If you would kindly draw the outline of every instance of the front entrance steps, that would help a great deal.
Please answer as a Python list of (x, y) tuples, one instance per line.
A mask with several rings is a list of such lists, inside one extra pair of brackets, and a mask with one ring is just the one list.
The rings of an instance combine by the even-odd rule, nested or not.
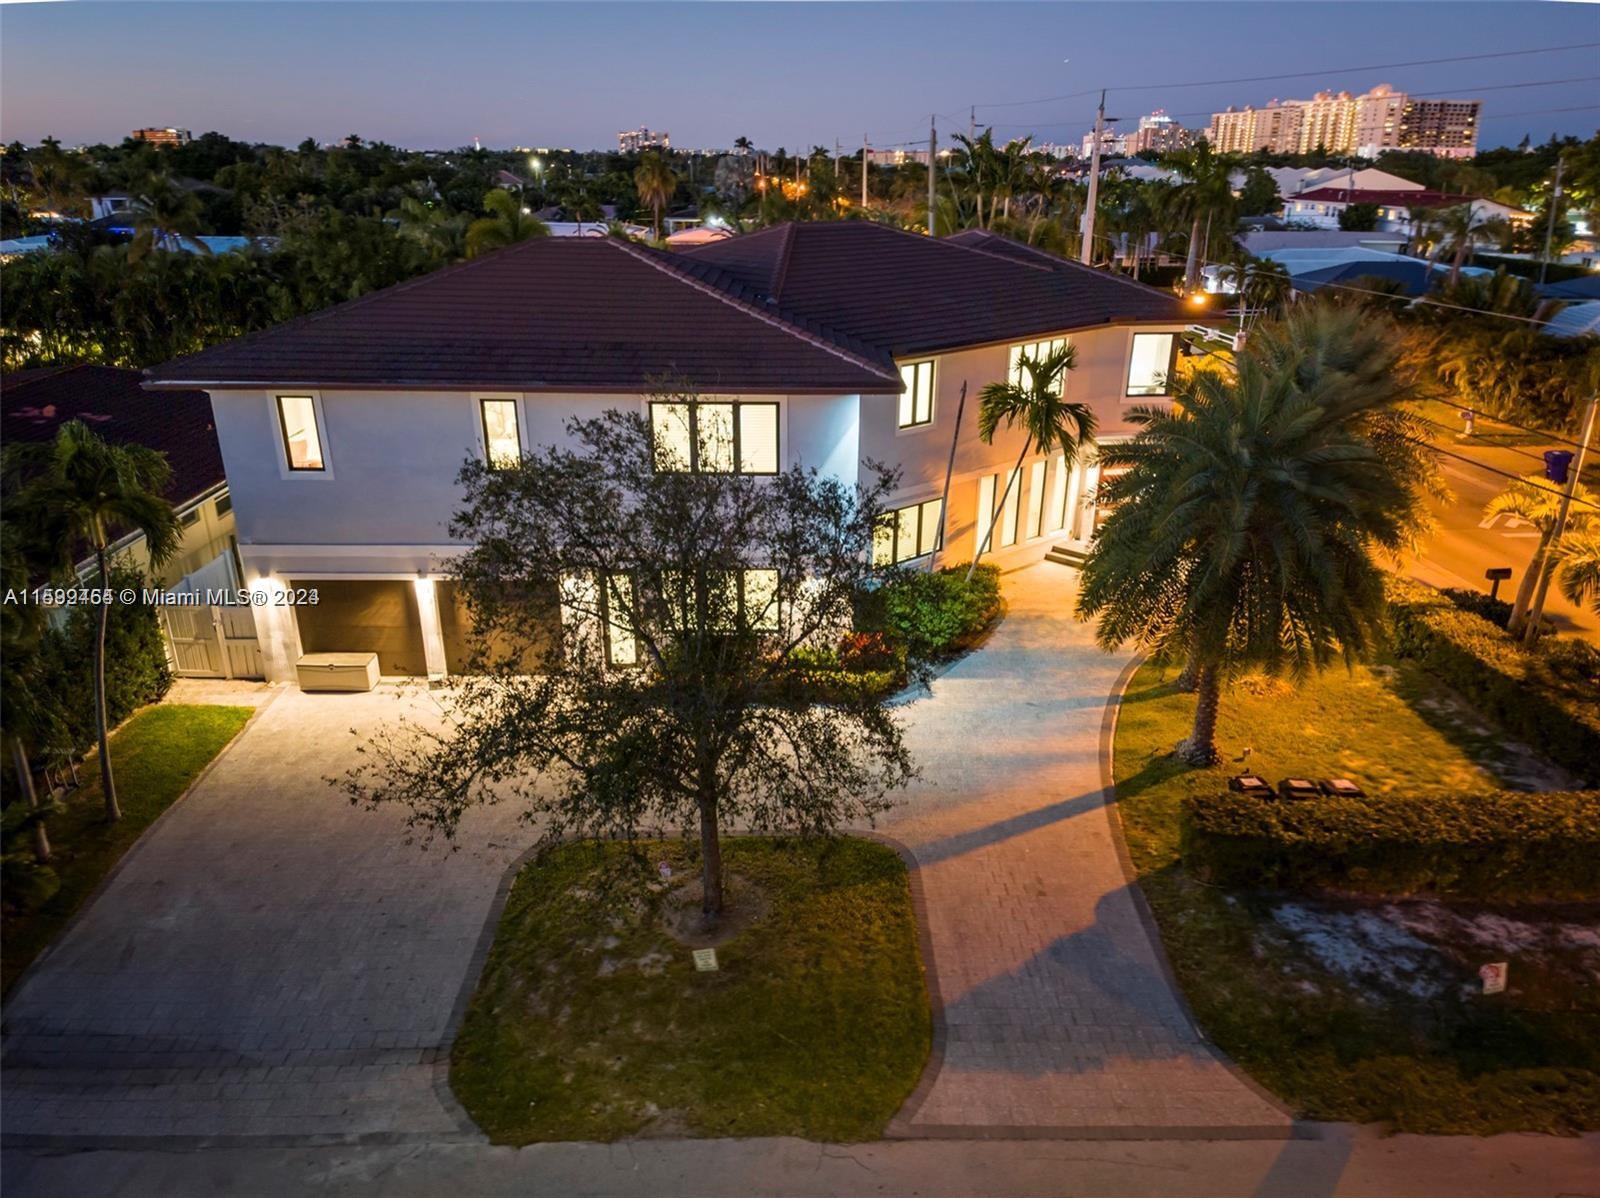
[(1045, 561), (1075, 568), (1081, 568), (1087, 557), (1087, 552), (1076, 548), (1067, 543), (1058, 543), (1050, 548), (1045, 556)]

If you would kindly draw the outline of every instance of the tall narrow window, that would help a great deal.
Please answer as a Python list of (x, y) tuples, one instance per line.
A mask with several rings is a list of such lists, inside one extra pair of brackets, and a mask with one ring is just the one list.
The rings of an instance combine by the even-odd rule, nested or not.
[(737, 405), (738, 423), (739, 471), (746, 474), (775, 474), (779, 472), (778, 404), (773, 403), (742, 403)]
[(606, 642), (608, 663), (614, 666), (631, 666), (638, 663), (637, 645), (632, 626), (633, 592), (632, 579), (625, 575), (608, 577), (606, 591)]
[(492, 469), (502, 469), (515, 466), (521, 461), (521, 450), (516, 401), (507, 399), (483, 399), (480, 404), (486, 459)]
[(326, 468), (316, 417), (316, 405), (312, 397), (301, 395), (282, 395), (277, 397), (278, 412), (288, 468), (295, 471), (321, 471)]
[(1174, 363), (1176, 336), (1171, 333), (1134, 333), (1133, 338), (1126, 392), (1126, 396), (1162, 396), (1171, 394), (1171, 378)]
[(999, 525), (996, 536), (997, 545), (1002, 548), (1015, 545), (1017, 541), (1021, 482), (1019, 469), (1010, 475), (1011, 481), (999, 517)]
[(771, 632), (779, 629), (778, 591), (779, 578), (777, 569), (753, 568), (744, 570), (742, 579), (744, 620), (751, 630)]
[(1063, 529), (1065, 522), (1065, 510), (1067, 499), (1067, 477), (1071, 467), (1065, 455), (1060, 453), (1054, 458), (1053, 469), (1053, 487), (1049, 501), (1046, 528), (1047, 532), (1057, 532)]
[(685, 472), (693, 469), (693, 444), (690, 405), (685, 403), (657, 402), (650, 405), (653, 449), (656, 470), (663, 472)]
[(979, 484), (978, 511), (976, 528), (975, 553), (980, 553), (992, 548), (992, 537), (991, 530), (993, 525), (998, 475), (990, 474), (980, 477)]
[(1048, 464), (1044, 459), (1031, 464), (1030, 472), (1026, 532), (1026, 536), (1030, 539), (1040, 536), (1043, 531), (1045, 484)]
[(899, 398), (897, 426), (902, 429), (928, 424), (932, 422), (934, 361), (928, 360), (904, 365), (900, 368), (904, 389)]

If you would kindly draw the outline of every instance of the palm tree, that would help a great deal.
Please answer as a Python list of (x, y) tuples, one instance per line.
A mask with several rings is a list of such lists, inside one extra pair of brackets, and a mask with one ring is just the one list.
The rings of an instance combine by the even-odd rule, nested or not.
[[(54, 705), (58, 697), (47, 692), (41, 676), (39, 645), (48, 622), (44, 607), (29, 603), (0, 604), (0, 691), (5, 697), (0, 709), (0, 730), (9, 745), (18, 785), (29, 813), (34, 862), (41, 865), (50, 862), (51, 850), (44, 818), (45, 813), (34, 785), (29, 750), (50, 741), (59, 722)], [(30, 551), (22, 543), (28, 530), (9, 517), (0, 524), (0, 572), (6, 591), (25, 591), (36, 581), (29, 566)]]
[(1468, 255), (1477, 244), (1498, 241), (1507, 229), (1505, 222), (1496, 218), (1481, 218), (1469, 203), (1455, 206), (1438, 212), (1432, 224), (1432, 231), (1437, 240), (1437, 251), (1450, 250), (1452, 257), (1448, 285), (1454, 287), (1460, 279), (1460, 272)]
[[(1513, 635), (1520, 632), (1525, 625), (1538, 578), (1542, 574), (1562, 501), (1561, 493), (1541, 475), (1529, 475), (1513, 483), (1503, 492), (1489, 501), (1484, 510), (1488, 519), (1507, 514), (1537, 527), (1540, 535), (1517, 592), (1508, 626)], [(1580, 483), (1574, 483), (1573, 497), (1575, 501), (1569, 513), (1568, 528), (1578, 532), (1590, 522), (1588, 505), (1596, 498)]]
[(1231, 236), (1235, 219), (1236, 202), (1230, 181), (1231, 161), (1228, 157), (1215, 154), (1203, 137), (1192, 148), (1165, 155), (1162, 165), (1178, 170), (1185, 179), (1177, 188), (1174, 197), (1177, 208), (1190, 222), (1189, 242), (1184, 281), (1185, 291), (1192, 292), (1197, 287), (1201, 260), (1201, 244), (1206, 226), (1215, 223)]
[(549, 231), (546, 225), (526, 211), (518, 197), (502, 189), (494, 189), (484, 196), (483, 207), (491, 215), (474, 220), (467, 228), (465, 241), (466, 255), (470, 258), (532, 238), (546, 236)]
[[(1008, 428), (1020, 426), (1026, 432), (1024, 444), (995, 510), (1003, 510), (1011, 490), (1020, 477), (1022, 462), (1035, 447), (1042, 453), (1061, 452), (1070, 461), (1076, 456), (1079, 446), (1092, 441), (1096, 425), (1093, 411), (1088, 405), (1064, 399), (1066, 376), (1076, 366), (1076, 346), (1065, 344), (1038, 357), (1025, 353), (1018, 360), (1017, 378), (988, 384), (980, 391), (978, 423), (980, 439), (990, 445), (1001, 424)], [(985, 534), (966, 573), (969, 579), (993, 537), (994, 513), (990, 513)]]
[(1591, 528), (1565, 538), (1558, 552), (1559, 584), (1563, 595), (1572, 603), (1580, 606), (1586, 603), (1600, 615), (1600, 530)]
[(1185, 655), (1196, 665), (1197, 697), (1193, 729), (1176, 750), (1181, 759), (1197, 766), (1216, 762), (1215, 729), (1224, 679), (1246, 667), (1301, 677), (1341, 657), (1349, 663), (1367, 654), (1382, 638), (1386, 612), (1380, 552), (1398, 552), (1425, 523), (1424, 494), (1434, 474), (1426, 439), (1414, 436), (1413, 419), (1396, 406), (1407, 394), (1395, 371), (1400, 354), (1388, 327), (1357, 310), (1314, 305), (1259, 329), (1231, 372), (1200, 370), (1179, 381), (1173, 407), (1136, 407), (1127, 416), (1140, 430), (1129, 442), (1102, 446), (1102, 500), (1111, 507), (1084, 567), (1078, 614), (1098, 618), (1097, 639), (1108, 651), (1132, 639), (1162, 661)]
[(660, 154), (653, 151), (644, 154), (634, 173), (634, 180), (640, 202), (651, 209), (653, 216), (653, 235), (656, 241), (660, 241), (663, 212), (675, 192), (678, 180)]
[(187, 245), (209, 255), (210, 249), (199, 237), (203, 227), (203, 210), (198, 196), (177, 186), (166, 175), (151, 175), (133, 202), (136, 236), (129, 255), (130, 260), (137, 260), (154, 248), (177, 249)]
[(45, 208), (50, 211), (65, 214), (80, 208), (83, 203), (86, 179), (89, 173), (88, 164), (78, 155), (65, 152), (54, 137), (46, 137), (35, 150), (28, 155), (28, 166), (34, 189)]
[(110, 609), (109, 546), (116, 537), (133, 531), (143, 535), (151, 566), (159, 568), (179, 549), (182, 530), (164, 494), (172, 474), (163, 454), (142, 446), (110, 444), (76, 419), (61, 425), (53, 442), (11, 445), (6, 451), (4, 473), (8, 482), (16, 487), (7, 517), (19, 519), (36, 544), (47, 547), (38, 573), (54, 575), (72, 570), (83, 545), (93, 548), (102, 598), (94, 660), (96, 719), (101, 778), (108, 822), (121, 819), (109, 753), (105, 670), (105, 641)]

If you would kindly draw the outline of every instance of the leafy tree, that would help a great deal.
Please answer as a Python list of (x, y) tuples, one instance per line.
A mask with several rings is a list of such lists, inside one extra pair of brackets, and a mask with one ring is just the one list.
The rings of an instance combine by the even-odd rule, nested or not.
[(1372, 231), (1376, 230), (1379, 214), (1379, 205), (1371, 203), (1356, 203), (1347, 205), (1338, 215), (1338, 227), (1345, 231)]
[(491, 215), (473, 221), (466, 230), (465, 245), (467, 257), (473, 257), (529, 239), (548, 235), (548, 226), (525, 211), (520, 198), (503, 189), (493, 189), (484, 196), (483, 207)]
[[(35, 865), (48, 864), (52, 854), (43, 809), (34, 786), (29, 750), (59, 740), (58, 695), (50, 693), (39, 645), (48, 627), (45, 608), (33, 603), (7, 602), (0, 606), (0, 693), (5, 697), (0, 709), (0, 729), (9, 748), (20, 791), (29, 814), (29, 833)], [(24, 543), (31, 532), (8, 514), (0, 523), (0, 582), (6, 591), (25, 591), (38, 581), (28, 561), (35, 548)]]
[[(1076, 346), (1066, 343), (1039, 356), (1025, 353), (1018, 358), (1017, 378), (988, 384), (980, 391), (978, 421), (979, 437), (989, 445), (1000, 427), (1021, 427), (1025, 432), (1024, 444), (996, 507), (1003, 510), (1012, 489), (1020, 478), (1022, 464), (1031, 451), (1064, 453), (1069, 461), (1076, 456), (1079, 446), (1092, 441), (1096, 422), (1091, 406), (1065, 399), (1067, 375), (1076, 367)], [(994, 520), (991, 514), (983, 539), (977, 546), (967, 573), (968, 581), (992, 539)]]
[(106, 818), (113, 822), (121, 818), (109, 753), (106, 687), (106, 631), (111, 609), (112, 576), (107, 551), (114, 540), (128, 532), (142, 533), (150, 562), (159, 567), (176, 552), (182, 539), (178, 520), (163, 495), (172, 476), (164, 455), (142, 446), (109, 444), (76, 419), (61, 425), (53, 442), (16, 444), (6, 447), (3, 472), (10, 497), (8, 517), (27, 530), (26, 541), (42, 553), (34, 572), (45, 577), (70, 573), (85, 545), (92, 549), (97, 567), (97, 587), (102, 591), (94, 656), (96, 727)]
[(1565, 535), (1559, 550), (1558, 579), (1562, 594), (1572, 603), (1580, 606), (1586, 603), (1600, 615), (1600, 529), (1590, 528)]
[(662, 216), (676, 189), (678, 180), (661, 154), (652, 151), (643, 154), (634, 174), (634, 180), (640, 203), (649, 208), (653, 216), (653, 236), (658, 242), (662, 235)]
[(1272, 176), (1258, 164), (1247, 170), (1238, 200), (1239, 213), (1245, 216), (1266, 215), (1279, 212), (1283, 205), (1278, 186)]
[[(567, 425), (574, 448), (537, 449), (510, 468), (469, 461), (460, 474), (466, 502), (452, 523), (452, 536), (475, 546), (452, 564), (472, 618), (472, 662), (448, 699), (446, 731), (369, 740), (363, 765), (341, 781), (354, 800), (407, 806), (411, 824), (450, 837), (468, 807), (510, 797), (544, 821), (548, 835), (632, 836), (645, 826), (698, 827), (705, 917), (714, 921), (724, 907), (719, 835), (730, 820), (754, 829), (822, 833), (885, 808), (887, 793), (908, 781), (911, 765), (892, 711), (871, 695), (845, 695), (818, 703), (802, 646), (828, 643), (849, 626), (853, 598), (867, 582), (874, 524), (896, 479), (885, 473), (860, 489), (798, 466), (768, 477), (690, 471), (674, 450), (653, 448), (650, 426), (640, 414), (613, 412)], [(707, 404), (698, 409), (700, 454), (725, 458), (733, 452)], [(671, 419), (687, 422), (695, 396), (662, 395)]]
[[(1530, 475), (1513, 483), (1504, 491), (1489, 501), (1484, 510), (1486, 518), (1508, 515), (1526, 522), (1539, 530), (1539, 537), (1516, 594), (1507, 628), (1515, 635), (1525, 627), (1538, 580), (1545, 568), (1561, 502), (1561, 491), (1539, 475)], [(1597, 498), (1579, 482), (1574, 489), (1574, 502), (1569, 512), (1568, 528), (1581, 533), (1590, 522), (1590, 513)], [(1581, 566), (1576, 574), (1581, 578), (1583, 572)]]
[(1078, 609), (1083, 617), (1098, 617), (1097, 639), (1108, 650), (1132, 639), (1166, 661), (1182, 655), (1195, 662), (1198, 692), (1193, 730), (1177, 751), (1191, 765), (1216, 762), (1215, 727), (1223, 682), (1246, 668), (1301, 677), (1341, 657), (1349, 663), (1369, 653), (1382, 638), (1386, 611), (1380, 553), (1399, 551), (1424, 524), (1423, 493), (1437, 483), (1421, 424), (1397, 406), (1409, 392), (1397, 372), (1399, 353), (1388, 327), (1356, 308), (1308, 305), (1256, 330), (1231, 373), (1202, 369), (1180, 380), (1173, 407), (1140, 406), (1128, 415), (1140, 430), (1129, 442), (1101, 446), (1102, 501), (1111, 507), (1085, 565)]
[(1440, 249), (1452, 255), (1448, 284), (1454, 286), (1461, 278), (1460, 272), (1468, 256), (1476, 246), (1498, 240), (1505, 232), (1505, 223), (1497, 218), (1485, 218), (1475, 212), (1471, 204), (1462, 204), (1436, 212), (1431, 228)]

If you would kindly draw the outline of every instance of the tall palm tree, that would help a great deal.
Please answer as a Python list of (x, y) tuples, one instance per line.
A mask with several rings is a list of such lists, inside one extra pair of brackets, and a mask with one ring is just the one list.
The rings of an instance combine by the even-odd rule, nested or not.
[(1454, 287), (1460, 279), (1460, 272), (1470, 252), (1478, 245), (1498, 241), (1504, 234), (1507, 227), (1504, 221), (1496, 218), (1484, 218), (1475, 212), (1469, 202), (1442, 210), (1436, 214), (1432, 226), (1432, 233), (1437, 239), (1437, 251), (1449, 251), (1452, 256), (1448, 285)]
[[(1487, 518), (1503, 515), (1513, 516), (1534, 526), (1539, 530), (1539, 538), (1516, 594), (1508, 627), (1514, 634), (1523, 630), (1539, 576), (1543, 573), (1562, 500), (1559, 490), (1540, 475), (1529, 475), (1511, 484), (1506, 490), (1489, 501), (1484, 510)], [(1579, 532), (1590, 523), (1588, 504), (1594, 502), (1595, 496), (1581, 483), (1576, 483), (1573, 495), (1575, 502), (1569, 511), (1568, 528)]]
[(93, 549), (101, 598), (94, 662), (96, 723), (103, 795), (108, 822), (121, 819), (109, 753), (105, 666), (105, 642), (110, 609), (110, 565), (107, 552), (114, 539), (129, 532), (142, 533), (150, 563), (158, 568), (172, 557), (181, 543), (181, 527), (164, 495), (172, 474), (163, 454), (142, 446), (110, 444), (76, 419), (61, 425), (53, 442), (11, 445), (5, 452), (4, 473), (11, 495), (9, 516), (33, 531), (32, 542), (47, 548), (37, 565), (39, 574), (57, 575), (72, 570), (84, 545)]
[(212, 251), (199, 237), (203, 229), (203, 210), (198, 196), (177, 186), (166, 175), (151, 175), (132, 202), (136, 233), (129, 255), (130, 260), (137, 260), (154, 248), (177, 249), (187, 246), (206, 254)]
[(1600, 615), (1600, 529), (1590, 528), (1565, 538), (1558, 552), (1559, 584), (1563, 595), (1572, 603), (1580, 606), (1586, 603)]
[[(1092, 441), (1097, 423), (1090, 406), (1065, 399), (1066, 375), (1076, 367), (1076, 346), (1067, 343), (1040, 356), (1023, 353), (1018, 361), (1018, 378), (986, 385), (980, 393), (978, 423), (980, 439), (990, 445), (1001, 424), (1008, 428), (1021, 427), (1025, 432), (1024, 444), (995, 510), (1003, 510), (1013, 486), (1017, 484), (1023, 462), (1034, 449), (1046, 454), (1057, 452), (1064, 454), (1069, 462), (1076, 456), (1079, 446)], [(969, 578), (992, 540), (995, 518), (990, 512), (985, 534), (966, 573)]]
[(653, 215), (653, 236), (658, 242), (661, 238), (662, 216), (676, 189), (678, 180), (663, 157), (656, 151), (644, 153), (634, 173), (634, 182), (641, 203), (650, 208)]
[(1399, 352), (1389, 330), (1358, 310), (1314, 306), (1259, 330), (1230, 373), (1202, 369), (1179, 381), (1173, 407), (1138, 407), (1127, 415), (1140, 431), (1129, 441), (1100, 448), (1101, 465), (1113, 474), (1100, 496), (1111, 508), (1084, 566), (1078, 613), (1099, 619), (1096, 639), (1109, 650), (1132, 639), (1164, 661), (1185, 654), (1196, 665), (1197, 697), (1193, 729), (1176, 752), (1196, 766), (1216, 762), (1215, 728), (1224, 680), (1245, 667), (1300, 677), (1341, 657), (1348, 662), (1366, 655), (1381, 638), (1385, 620), (1384, 573), (1377, 558), (1408, 545), (1425, 522), (1424, 482), (1434, 474), (1429, 452), (1396, 405), (1408, 393), (1396, 374)]
[(1201, 264), (1201, 245), (1207, 226), (1214, 224), (1231, 238), (1235, 219), (1236, 202), (1229, 179), (1233, 163), (1229, 157), (1214, 153), (1203, 137), (1193, 147), (1164, 156), (1161, 164), (1181, 172), (1183, 179), (1173, 194), (1177, 209), (1190, 223), (1188, 251), (1184, 280), (1185, 290), (1191, 292), (1197, 288)]
[(494, 189), (484, 196), (483, 207), (491, 215), (476, 219), (467, 228), (465, 239), (466, 255), (470, 258), (532, 238), (548, 235), (549, 229), (544, 223), (525, 211), (520, 198), (503, 189)]
[[(54, 709), (59, 697), (48, 693), (43, 682), (38, 648), (48, 622), (45, 609), (36, 603), (7, 603), (0, 606), (0, 693), (5, 697), (0, 709), (0, 731), (8, 745), (22, 798), (30, 811), (30, 833), (35, 863), (46, 864), (52, 854), (43, 812), (33, 780), (29, 751), (49, 742), (59, 721)], [(6, 591), (25, 591), (37, 581), (29, 565), (30, 550), (22, 543), (29, 530), (8, 516), (0, 525), (0, 572)]]

